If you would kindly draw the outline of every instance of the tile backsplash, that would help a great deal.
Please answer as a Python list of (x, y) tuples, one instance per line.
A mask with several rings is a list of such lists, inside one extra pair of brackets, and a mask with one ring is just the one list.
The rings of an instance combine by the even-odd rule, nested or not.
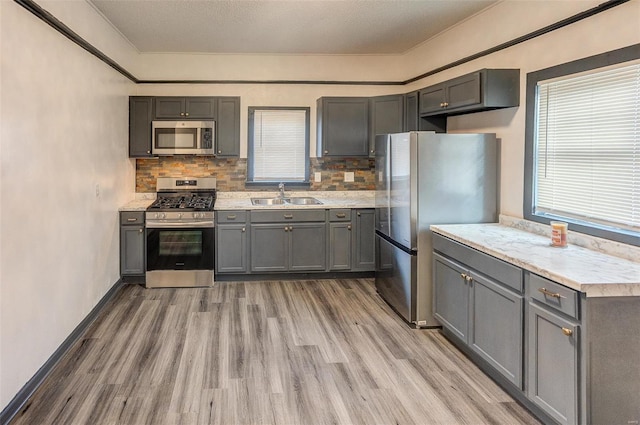
[[(222, 191), (244, 191), (247, 171), (247, 158), (231, 158), (227, 159), (198, 156), (173, 157), (168, 156), (149, 159), (136, 159), (136, 192), (141, 193), (156, 192), (156, 178), (161, 177), (217, 177), (217, 188)], [(323, 191), (364, 190), (375, 190), (374, 160), (366, 158), (310, 158), (310, 177), (312, 182), (309, 190)], [(354, 172), (354, 182), (344, 182), (344, 172)], [(318, 171), (321, 175), (321, 182), (314, 182), (314, 175)], [(257, 190), (253, 187), (249, 190)]]

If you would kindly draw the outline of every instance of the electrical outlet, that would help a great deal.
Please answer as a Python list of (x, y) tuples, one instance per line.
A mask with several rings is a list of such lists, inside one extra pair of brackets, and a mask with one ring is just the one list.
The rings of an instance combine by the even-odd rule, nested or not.
[(344, 175), (344, 182), (354, 182), (354, 172), (345, 172)]
[(97, 184), (95, 186), (95, 196), (98, 197), (100, 196), (100, 186), (101, 185)]
[(314, 181), (317, 182), (321, 182), (321, 172), (315, 172), (314, 175)]

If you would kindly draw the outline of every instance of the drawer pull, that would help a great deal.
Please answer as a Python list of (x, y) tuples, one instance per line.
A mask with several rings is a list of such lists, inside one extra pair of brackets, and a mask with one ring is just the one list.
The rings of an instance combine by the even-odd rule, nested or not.
[(561, 298), (565, 298), (567, 297), (560, 295), (562, 294), (552, 292), (547, 290), (546, 288), (540, 288), (537, 290), (547, 296), (560, 299)]
[(351, 225), (348, 225), (347, 228), (349, 231), (353, 228), (352, 227)]
[(244, 226), (242, 229), (242, 232), (245, 232), (246, 230), (246, 229)]
[(144, 229), (140, 228), (139, 231), (139, 233), (143, 233)]
[(339, 218), (345, 218), (346, 216), (346, 214), (344, 213), (336, 213), (336, 217)]
[(128, 217), (127, 222), (136, 222), (137, 220), (137, 218), (129, 218)]
[(571, 336), (573, 334), (573, 330), (568, 328), (563, 327), (562, 330), (563, 334), (567, 336)]
[(235, 220), (236, 219), (236, 215), (227, 215), (227, 219), (231, 220)]
[(287, 219), (291, 219), (293, 218), (293, 214), (284, 214), (284, 218)]

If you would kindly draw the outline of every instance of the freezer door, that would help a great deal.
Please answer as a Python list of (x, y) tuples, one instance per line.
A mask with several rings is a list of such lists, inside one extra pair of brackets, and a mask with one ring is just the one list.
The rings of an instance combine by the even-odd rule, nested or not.
[(388, 146), (389, 135), (377, 135), (375, 139), (375, 179), (376, 183), (375, 204), (376, 209), (375, 222), (375, 229), (388, 236), (389, 234), (389, 218), (390, 198), (389, 173), (390, 169), (389, 165)]
[(408, 322), (415, 322), (415, 317), (416, 266), (416, 255), (412, 255), (397, 247), (386, 240), (378, 234), (376, 234), (376, 253), (377, 251), (375, 282), (376, 289), (380, 296), (401, 316)]
[(417, 197), (417, 174), (416, 170), (417, 158), (417, 133), (399, 133), (390, 135), (389, 148), (390, 165), (389, 180), (390, 204), (390, 228), (389, 235), (393, 240), (410, 249), (417, 249), (416, 225)]

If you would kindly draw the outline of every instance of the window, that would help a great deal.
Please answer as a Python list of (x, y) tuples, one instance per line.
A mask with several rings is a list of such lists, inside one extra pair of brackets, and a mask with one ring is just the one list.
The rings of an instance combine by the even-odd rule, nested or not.
[(248, 144), (248, 181), (257, 183), (292, 182), (308, 182), (309, 168), (309, 118), (310, 108), (285, 108), (267, 107), (263, 108), (249, 107)]
[(604, 55), (595, 57), (528, 75), (528, 97), (525, 191), (525, 218), (543, 222), (558, 219), (569, 222), (574, 230), (631, 244), (640, 245), (640, 61), (621, 61), (612, 66), (608, 63), (599, 64), (594, 59)]

